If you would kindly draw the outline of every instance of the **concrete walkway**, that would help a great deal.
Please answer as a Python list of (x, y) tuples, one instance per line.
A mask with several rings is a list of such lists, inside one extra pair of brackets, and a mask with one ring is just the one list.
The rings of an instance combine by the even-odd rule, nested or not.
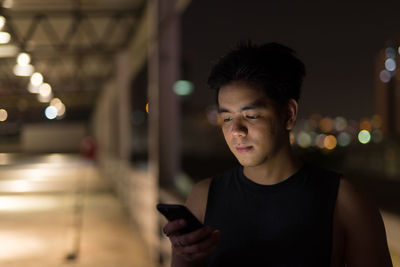
[(119, 202), (109, 188), (106, 182), (100, 179), (93, 165), (76, 157), (64, 156), (58, 156), (52, 159), (47, 157), (33, 162), (29, 160), (0, 165), (0, 266), (27, 267), (65, 266), (94, 267), (148, 267), (155, 266), (150, 260), (146, 247), (135, 227), (130, 224)]
[[(58, 154), (39, 156), (30, 156), (6, 154), (0, 154), (0, 266), (11, 267), (55, 267), (59, 266), (84, 267), (153, 267), (157, 266), (150, 259), (149, 252), (135, 226), (131, 225), (119, 201), (113, 193), (106, 181), (100, 178), (96, 168), (91, 162), (83, 160), (75, 155), (62, 155)], [(395, 267), (400, 267), (400, 215), (390, 212), (382, 211), (393, 261)], [(377, 186), (373, 185), (374, 191), (378, 192)]]

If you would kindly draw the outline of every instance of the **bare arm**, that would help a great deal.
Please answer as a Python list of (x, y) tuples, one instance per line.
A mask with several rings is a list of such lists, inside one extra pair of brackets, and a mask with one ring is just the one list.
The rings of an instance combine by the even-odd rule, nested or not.
[(392, 267), (390, 256), (387, 244), (385, 229), (380, 213), (354, 185), (345, 179), (341, 179), (338, 195), (337, 204), (337, 210), (339, 219), (344, 229), (345, 241), (345, 258), (346, 266), (351, 267)]

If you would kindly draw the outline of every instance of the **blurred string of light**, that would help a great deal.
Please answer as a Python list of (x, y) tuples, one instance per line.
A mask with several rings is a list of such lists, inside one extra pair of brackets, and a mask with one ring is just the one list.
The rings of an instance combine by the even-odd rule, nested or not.
[[(367, 144), (371, 142), (375, 143), (379, 143), (383, 141), (382, 124), (382, 118), (378, 115), (374, 115), (370, 118), (364, 118), (359, 121), (349, 120), (342, 116), (338, 116), (333, 118), (327, 116), (325, 117), (319, 114), (313, 114), (307, 119), (299, 119), (295, 129), (290, 132), (290, 144), (305, 149), (312, 147), (316, 147), (322, 150), (333, 150), (339, 147), (346, 147), (352, 144), (352, 142), (357, 141), (362, 144)], [(212, 126), (218, 126), (221, 124), (215, 123), (218, 121), (219, 117), (214, 107), (209, 107), (206, 113), (208, 121)]]
[[(39, 102), (46, 103), (51, 102), (53, 98), (53, 93), (50, 84), (44, 82), (44, 78), (42, 74), (38, 72), (34, 72), (35, 70), (34, 66), (31, 63), (31, 57), (28, 53), (24, 51), (20, 51), (16, 59), (16, 63), (13, 68), (13, 72), (15, 76), (30, 77), (30, 81), (28, 85), (28, 91), (31, 93), (38, 94), (37, 98)], [(58, 98), (54, 101), (58, 104), (50, 104), (45, 110), (45, 117), (49, 119), (59, 118), (63, 118), (66, 109), (64, 104)], [(11, 39), (11, 35), (7, 32), (3, 30), (6, 24), (6, 18), (0, 15), (0, 44), (5, 44), (9, 43)], [(12, 8), (13, 4), (13, 0), (4, 0), (1, 4), (3, 8)], [(8, 114), (4, 115), (5, 109), (4, 112), (0, 112), (6, 119)], [(55, 110), (57, 110), (55, 118), (53, 115)]]
[[(383, 141), (383, 134), (381, 129), (382, 125), (382, 118), (378, 115), (373, 115), (372, 118), (362, 118), (359, 122), (352, 120), (348, 120), (342, 116), (338, 116), (334, 118), (326, 117), (314, 114), (307, 120), (302, 119), (298, 121), (296, 128), (291, 133), (291, 144), (299, 146), (301, 148), (306, 149), (310, 147), (316, 147), (322, 150), (333, 150), (338, 147), (347, 147), (355, 140), (362, 144), (367, 144), (371, 142), (375, 143), (379, 143)], [(315, 128), (310, 126), (312, 125), (318, 126)]]

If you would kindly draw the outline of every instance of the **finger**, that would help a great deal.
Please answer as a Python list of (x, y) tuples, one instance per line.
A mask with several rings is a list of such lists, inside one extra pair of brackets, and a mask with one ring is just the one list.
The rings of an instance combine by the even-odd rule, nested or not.
[(188, 261), (195, 261), (204, 259), (210, 255), (213, 251), (217, 249), (218, 245), (219, 244), (215, 244), (207, 249), (206, 251), (203, 251), (195, 253), (183, 253), (183, 251), (179, 251), (181, 252), (179, 255)]
[(178, 240), (178, 236), (176, 235), (171, 235), (170, 237), (169, 235), (170, 242), (174, 248), (179, 248), (184, 246), (184, 244)]
[(186, 246), (182, 248), (181, 252), (185, 254), (194, 254), (192, 255), (199, 253), (211, 253), (215, 248), (218, 244), (220, 238), (220, 234), (221, 234), (219, 230), (215, 230), (211, 235), (205, 239), (192, 245)]
[(168, 236), (178, 233), (181, 230), (186, 226), (186, 223), (184, 219), (179, 219), (167, 223), (165, 227), (163, 229), (164, 234), (165, 234)]
[(213, 231), (211, 227), (207, 226), (206, 226), (187, 234), (178, 236), (177, 239), (180, 243), (181, 244), (184, 246), (190, 245), (198, 242), (208, 237)]
[(174, 253), (189, 261), (199, 260), (205, 258), (209, 255), (218, 247), (220, 236), (220, 231), (216, 230), (207, 239), (202, 241), (202, 242), (195, 244), (191, 246), (180, 247), (174, 248)]

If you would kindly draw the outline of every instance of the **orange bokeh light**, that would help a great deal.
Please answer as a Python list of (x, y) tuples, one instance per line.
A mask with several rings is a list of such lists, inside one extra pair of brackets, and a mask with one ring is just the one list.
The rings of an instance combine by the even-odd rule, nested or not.
[(324, 142), (324, 147), (329, 150), (331, 150), (335, 148), (337, 144), (337, 140), (335, 136), (331, 135), (329, 135), (325, 137)]

